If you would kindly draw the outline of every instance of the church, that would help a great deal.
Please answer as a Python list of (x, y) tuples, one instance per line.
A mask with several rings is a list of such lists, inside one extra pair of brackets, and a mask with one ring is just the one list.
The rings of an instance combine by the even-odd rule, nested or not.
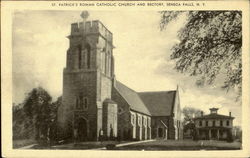
[(101, 139), (110, 140), (108, 139), (130, 140), (165, 139), (182, 139), (182, 129), (181, 116), (180, 101), (178, 89), (171, 91), (137, 92), (116, 80), (114, 71), (115, 67), (113, 53), (113, 34), (99, 21), (87, 21), (88, 12), (82, 12), (83, 21), (78, 23), (71, 24), (71, 32), (68, 37), (69, 41), (69, 46), (67, 53), (66, 66), (63, 71), (63, 87), (62, 104), (58, 110), (58, 124), (64, 136), (68, 138), (74, 138), (80, 141), (97, 141)]

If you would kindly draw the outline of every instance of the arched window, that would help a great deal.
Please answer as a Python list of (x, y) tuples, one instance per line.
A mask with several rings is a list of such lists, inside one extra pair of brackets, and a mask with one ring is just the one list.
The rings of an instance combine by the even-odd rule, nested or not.
[(80, 44), (78, 47), (78, 57), (79, 61), (78, 64), (78, 68), (81, 69), (81, 64), (82, 66), (81, 62), (82, 64), (82, 48)]
[(89, 44), (86, 44), (85, 47), (87, 51), (86, 58), (86, 63), (88, 70), (90, 68), (91, 56), (90, 52), (91, 54), (91, 48)]

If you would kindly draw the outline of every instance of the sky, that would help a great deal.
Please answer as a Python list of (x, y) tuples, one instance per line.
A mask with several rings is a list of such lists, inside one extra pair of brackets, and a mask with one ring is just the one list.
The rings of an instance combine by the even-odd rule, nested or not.
[[(115, 71), (116, 79), (120, 81), (136, 91), (161, 91), (176, 90), (178, 84), (179, 88), (181, 107), (193, 107), (203, 110), (207, 115), (209, 112), (209, 108), (214, 107), (220, 108), (218, 113), (228, 115), (230, 110), (235, 118), (234, 125), (241, 125), (241, 101), (235, 102), (236, 95), (234, 91), (227, 92), (221, 89), (218, 85), (199, 87), (195, 85), (196, 78), (177, 72), (174, 68), (175, 62), (170, 60), (171, 50), (172, 46), (179, 42), (177, 35), (179, 29), (184, 26), (186, 17), (183, 15), (178, 19), (170, 23), (164, 31), (160, 31), (159, 24), (160, 18), (160, 14), (155, 11), (90, 11), (88, 20), (100, 20), (113, 34), (113, 41), (115, 48), (113, 52), (115, 60)], [(66, 65), (66, 52), (69, 46), (69, 42), (67, 38), (70, 32), (70, 27), (71, 23), (83, 21), (80, 16), (81, 11), (42, 11), (18, 10), (13, 13), (13, 30), (12, 39), (13, 50), (12, 54), (13, 86), (13, 102), (17, 104), (22, 102), (27, 94), (32, 88), (40, 86), (47, 90), (55, 101), (58, 97), (62, 95), (62, 79), (63, 69)]]

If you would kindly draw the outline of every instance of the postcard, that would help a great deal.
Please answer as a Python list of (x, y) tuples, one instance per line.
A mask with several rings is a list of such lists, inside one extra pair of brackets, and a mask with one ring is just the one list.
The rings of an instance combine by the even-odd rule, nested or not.
[(142, 157), (250, 157), (249, 146), (249, 81), (249, 1), (2, 1), (1, 12), (1, 57), (2, 139), (3, 157)]

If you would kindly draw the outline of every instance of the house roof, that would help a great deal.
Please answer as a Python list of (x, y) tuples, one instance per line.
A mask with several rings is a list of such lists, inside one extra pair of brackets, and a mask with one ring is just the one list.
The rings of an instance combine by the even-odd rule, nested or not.
[(173, 110), (174, 105), (175, 101), (176, 91), (162, 91), (158, 92), (143, 92), (137, 93), (141, 96), (140, 97), (150, 112), (152, 116), (170, 116)]
[(195, 119), (234, 119), (234, 117), (229, 116), (225, 115), (215, 114), (209, 114), (207, 115), (206, 115), (194, 118)]
[(141, 99), (137, 93), (137, 92), (129, 88), (120, 82), (118, 81), (116, 81), (115, 88), (126, 101), (129, 104), (131, 109), (136, 111), (139, 112), (149, 115), (151, 115), (147, 107), (146, 107)]

